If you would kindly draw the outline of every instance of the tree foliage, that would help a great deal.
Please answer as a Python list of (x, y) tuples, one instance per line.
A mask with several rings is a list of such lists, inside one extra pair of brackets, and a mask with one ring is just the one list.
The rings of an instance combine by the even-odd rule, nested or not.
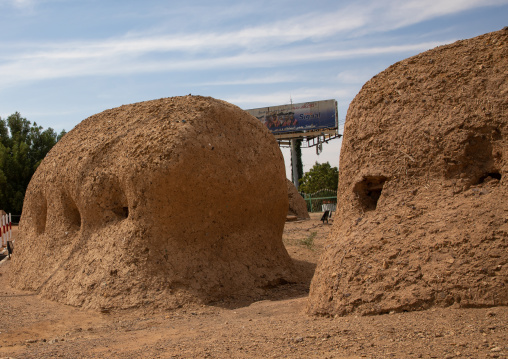
[(6, 120), (0, 118), (0, 208), (9, 213), (17, 214), (21, 214), (24, 197), (26, 190), (32, 176), (42, 160), (57, 141), (66, 132), (64, 131), (58, 136), (52, 128), (44, 130), (34, 122), (33, 125), (25, 118), (24, 118), (17, 112), (8, 117)]
[(314, 166), (307, 172), (303, 176), (299, 182), (299, 191), (307, 193), (313, 193), (323, 189), (331, 189), (336, 191), (338, 186), (338, 167), (333, 167), (327, 162), (320, 165), (317, 161)]

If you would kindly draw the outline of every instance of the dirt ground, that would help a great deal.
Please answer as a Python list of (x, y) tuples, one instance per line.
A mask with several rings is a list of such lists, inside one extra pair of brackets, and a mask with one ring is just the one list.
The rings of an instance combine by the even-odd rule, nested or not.
[(104, 313), (87, 311), (42, 299), (37, 294), (12, 289), (8, 284), (10, 262), (6, 260), (0, 266), (0, 357), (25, 358), (211, 358), (301, 358), (508, 358), (508, 309), (504, 307), (471, 309), (439, 308), (418, 312), (396, 313), (378, 316), (316, 317), (305, 314), (309, 285), (321, 251), (326, 245), (326, 238), (331, 226), (320, 222), (320, 213), (311, 215), (311, 220), (286, 223), (283, 239), (288, 252), (304, 275), (305, 283), (289, 284), (267, 290), (262, 296), (249, 301), (231, 300), (204, 306), (185, 307), (172, 311), (156, 312), (144, 309)]

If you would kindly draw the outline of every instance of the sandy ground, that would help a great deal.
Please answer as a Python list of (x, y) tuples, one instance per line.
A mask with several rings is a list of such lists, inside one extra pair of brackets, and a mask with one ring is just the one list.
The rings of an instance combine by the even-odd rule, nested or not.
[(100, 313), (87, 311), (42, 299), (35, 294), (12, 289), (7, 283), (10, 261), (0, 264), (0, 357), (29, 358), (260, 358), (268, 357), (275, 358), (508, 358), (508, 311), (506, 307), (470, 309), (451, 308), (363, 317), (354, 316), (329, 318), (308, 316), (305, 312), (309, 284), (320, 253), (326, 244), (326, 238), (331, 226), (319, 221), (320, 214), (311, 214), (311, 221), (287, 222), (284, 234), (284, 243), (298, 267), (305, 273), (306, 283), (290, 284), (269, 290), (261, 297), (249, 302), (227, 301), (205, 306), (186, 307), (174, 311), (158, 312), (142, 309), (119, 312)]

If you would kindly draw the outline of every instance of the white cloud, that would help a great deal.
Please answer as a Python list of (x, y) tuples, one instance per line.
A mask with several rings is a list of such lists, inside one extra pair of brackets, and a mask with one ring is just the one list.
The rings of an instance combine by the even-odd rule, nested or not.
[[(11, 86), (19, 82), (93, 75), (117, 75), (184, 70), (226, 69), (230, 67), (269, 67), (399, 53), (414, 54), (454, 40), (377, 46), (362, 45), (360, 38), (354, 48), (344, 45), (341, 39), (368, 33), (391, 30), (437, 17), (478, 7), (505, 4), (508, 0), (449, 0), (440, 2), (416, 0), (388, 0), (383, 2), (368, 0), (355, 3), (326, 14), (310, 13), (271, 23), (247, 27), (236, 31), (179, 35), (138, 35), (94, 41), (76, 41), (52, 43), (1, 43), (2, 52), (0, 56), (0, 88)], [(32, 0), (9, 0), (13, 4), (30, 4)], [(351, 76), (348, 80), (343, 73), (342, 81), (352, 81)], [(309, 19), (313, 20), (311, 26), (307, 26)]]
[(229, 102), (233, 103), (245, 109), (250, 108), (255, 108), (261, 106), (280, 105), (289, 104), (291, 100), (295, 103), (328, 99), (333, 99), (351, 97), (355, 95), (354, 90), (345, 89), (336, 87), (303, 87), (299, 88), (295, 88), (290, 91), (281, 91), (257, 93), (246, 93), (233, 96), (228, 96), (222, 99)]
[(453, 0), (439, 1), (403, 0), (395, 0), (393, 9), (398, 9), (398, 13), (394, 13), (393, 17), (398, 17), (400, 20), (412, 15), (417, 17), (412, 21), (420, 22), (432, 18), (461, 12), (480, 7), (493, 6), (497, 6), (507, 4), (508, 0)]
[(294, 75), (290, 75), (280, 74), (275, 73), (267, 76), (255, 77), (250, 77), (232, 80), (221, 80), (206, 82), (201, 82), (197, 85), (202, 86), (221, 86), (244, 85), (261, 85), (272, 84), (289, 83), (299, 81), (302, 79)]
[(508, 0), (447, 0), (443, 1), (427, 0), (394, 0), (380, 1), (370, 0), (357, 3), (355, 7), (351, 9), (351, 14), (362, 13), (367, 20), (356, 36), (368, 34), (368, 33), (390, 31), (444, 16), (455, 14), (477, 8), (483, 7), (504, 5), (508, 4)]
[(36, 7), (40, 7), (42, 4), (51, 3), (61, 3), (65, 2), (74, 1), (75, 0), (0, 0), (0, 7), (3, 6), (17, 8), (21, 10), (32, 10), (36, 8)]
[(364, 70), (353, 70), (343, 71), (338, 74), (336, 78), (340, 84), (362, 84), (366, 82), (373, 75), (369, 72), (373, 70), (371, 69), (367, 70), (363, 69)]
[(140, 73), (147, 73), (183, 70), (199, 70), (250, 67), (272, 67), (282, 65), (298, 64), (396, 53), (417, 53), (443, 44), (443, 42), (426, 42), (417, 44), (359, 48), (346, 50), (325, 50), (317, 46), (303, 46), (252, 53), (248, 52), (232, 53), (228, 55), (214, 57), (212, 53), (205, 56), (188, 56), (169, 54), (162, 59), (155, 60), (146, 57), (155, 49), (162, 49), (165, 45), (149, 39), (146, 43), (135, 39), (132, 43), (125, 42), (117, 47), (123, 50), (118, 51), (104, 43), (100, 43), (93, 46), (94, 50), (89, 53), (76, 47), (67, 51), (59, 47), (53, 52), (49, 51), (39, 54), (23, 55), (12, 61), (5, 61), (0, 67), (1, 88), (23, 81), (32, 81), (59, 78), (100, 75), (104, 76)]
[(0, 0), (0, 9), (3, 7), (16, 9), (20, 11), (25, 12), (32, 13), (32, 9), (33, 10), (35, 5), (34, 0)]
[(4, 5), (18, 7), (24, 7), (28, 6), (32, 4), (32, 0), (0, 0), (0, 5)]
[[(208, 51), (220, 51), (230, 48), (240, 48), (252, 51), (290, 44), (296, 41), (329, 38), (339, 34), (354, 36), (354, 32), (365, 33), (390, 30), (427, 20), (432, 18), (481, 6), (508, 3), (508, 0), (451, 0), (438, 2), (415, 0), (392, 0), (383, 2), (375, 1), (366, 1), (339, 9), (329, 13), (310, 13), (271, 23), (247, 27), (236, 31), (169, 35), (140, 34), (89, 42), (35, 43), (28, 43), (21, 46), (36, 50), (17, 54), (21, 58), (56, 59), (76, 59), (99, 58), (117, 55), (178, 51), (194, 53)], [(10, 3), (21, 4), (31, 4), (33, 0), (9, 0)], [(16, 44), (9, 46), (18, 49), (20, 45)], [(3, 44), (4, 48), (10, 44)]]

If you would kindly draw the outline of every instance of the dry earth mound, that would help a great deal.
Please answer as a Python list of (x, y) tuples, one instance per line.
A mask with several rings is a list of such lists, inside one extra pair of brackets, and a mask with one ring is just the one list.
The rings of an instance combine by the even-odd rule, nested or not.
[(286, 181), (289, 201), (289, 206), (288, 215), (297, 217), (297, 219), (311, 219), (307, 209), (307, 203), (299, 193), (295, 186), (291, 181), (287, 179)]
[(365, 84), (348, 109), (340, 162), (337, 219), (312, 283), (308, 308), (310, 312), (332, 315), (386, 313), (392, 311), (418, 310), (436, 306), (484, 307), (508, 304), (508, 117), (508, 30), (503, 30), (436, 48), (395, 64), (373, 78)]
[(207, 302), (233, 295), (253, 295), (263, 287), (290, 280), (292, 263), (282, 243), (282, 235), (288, 204), (283, 157), (274, 138), (260, 122), (235, 106), (210, 98), (187, 96), (136, 103), (105, 111), (83, 121), (57, 144), (44, 160), (33, 177), (27, 191), (10, 281), (17, 288), (38, 291), (45, 297), (68, 304), (93, 308), (124, 308), (148, 304), (168, 308), (191, 302)]

